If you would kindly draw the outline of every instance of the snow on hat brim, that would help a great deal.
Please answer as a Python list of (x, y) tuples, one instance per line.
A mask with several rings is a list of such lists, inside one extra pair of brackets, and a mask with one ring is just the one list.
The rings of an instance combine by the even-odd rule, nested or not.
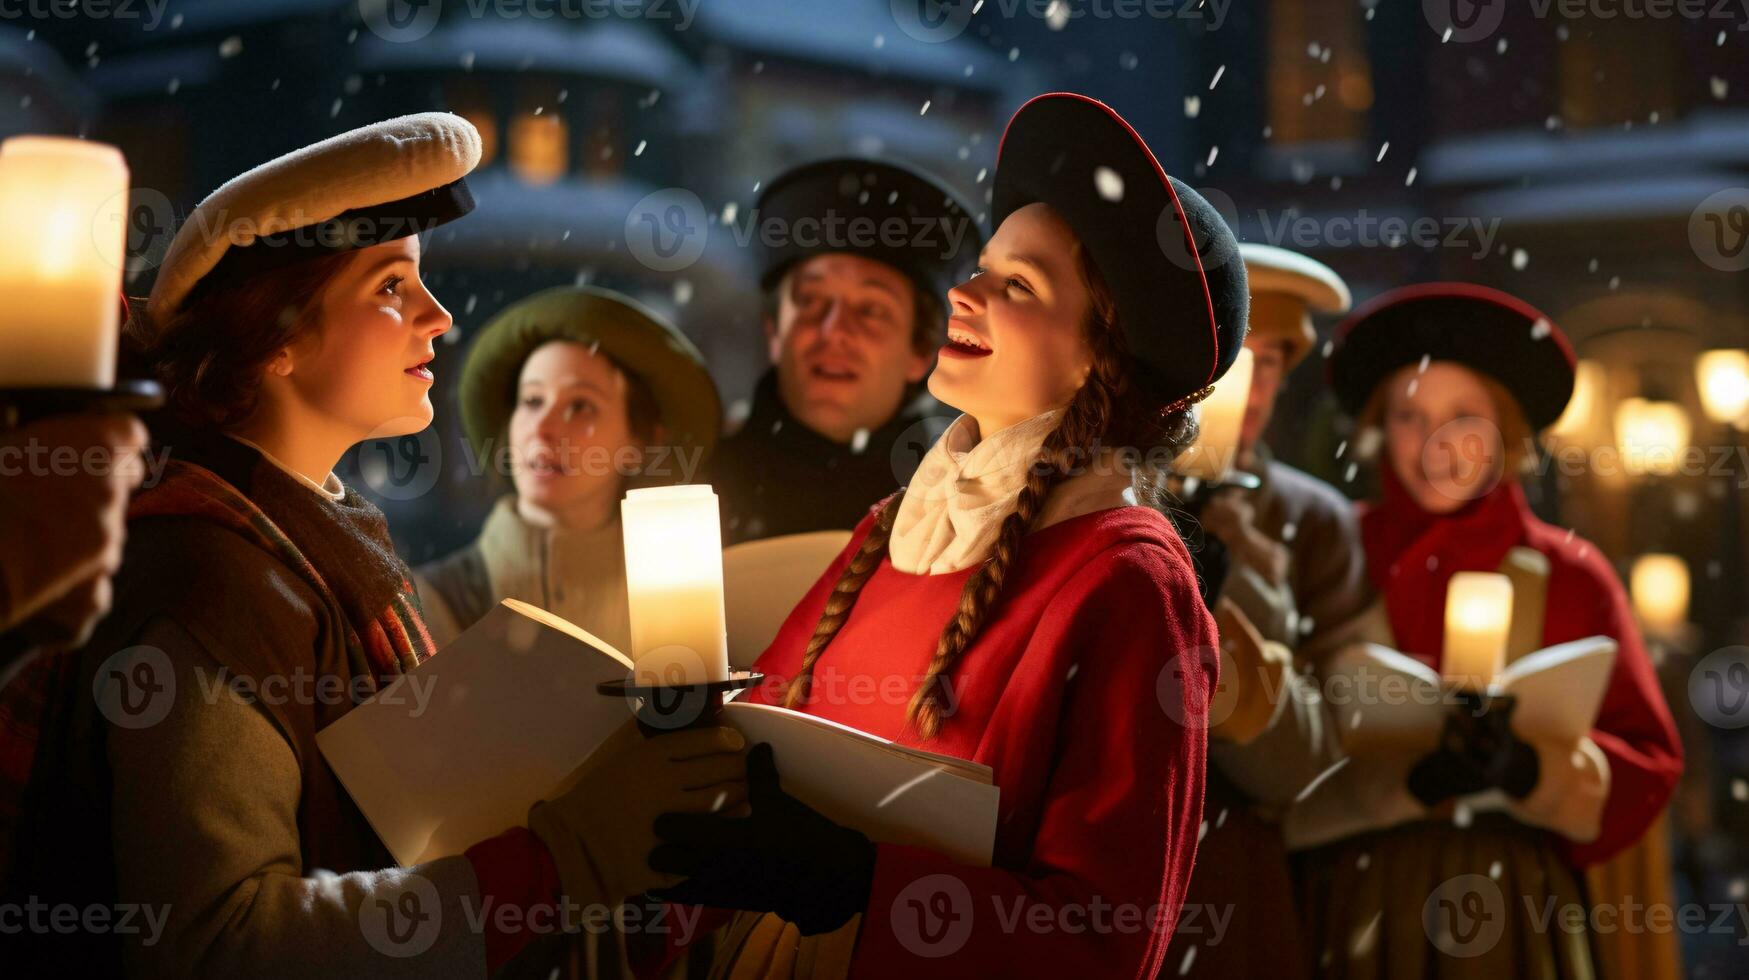
[(1163, 405), (1196, 398), (1227, 371), (1243, 345), (1249, 303), (1244, 266), (1238, 255), (1236, 238), (1213, 206), (1188, 186), (1165, 173), (1144, 141), (1122, 117), (1099, 101), (1074, 93), (1052, 93), (1033, 98), (1017, 111), (1006, 128), (999, 150), (992, 192), (992, 226), (997, 226), (1015, 211), (1032, 203), (1046, 203), (1069, 225), (1112, 290), (1138, 383)]
[(1532, 429), (1541, 431), (1560, 416), (1573, 392), (1576, 358), (1566, 337), (1543, 312), (1506, 293), (1474, 284), (1443, 282), (1410, 286), (1387, 292), (1360, 307), (1337, 328), (1333, 353), (1328, 363), (1329, 380), (1344, 410), (1357, 418), (1379, 385), (1399, 369), (1424, 360), (1457, 362), (1498, 380), (1515, 397)]
[(197, 288), (242, 280), (251, 273), (326, 254), (371, 246), (428, 230), (471, 210), (474, 202), (462, 178), (478, 164), (482, 145), (475, 127), (454, 113), (432, 112), (399, 117), (343, 133), (266, 162), (226, 182), (203, 200), (182, 224), (166, 255), (147, 305), (157, 323), (173, 315)]

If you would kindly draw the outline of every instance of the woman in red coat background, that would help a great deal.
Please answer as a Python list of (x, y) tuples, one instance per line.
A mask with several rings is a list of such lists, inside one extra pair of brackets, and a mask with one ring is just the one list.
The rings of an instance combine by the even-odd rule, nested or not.
[[(1596, 546), (1533, 515), (1517, 476), (1535, 435), (1559, 417), (1573, 390), (1573, 354), (1563, 334), (1543, 314), (1508, 294), (1464, 283), (1435, 283), (1398, 289), (1370, 302), (1339, 327), (1330, 378), (1345, 409), (1381, 438), (1380, 498), (1362, 508), (1360, 524), (1371, 583), (1379, 595), (1374, 639), (1438, 669), (1443, 661), (1446, 594), (1454, 573), (1501, 571), (1516, 580), (1508, 658), (1596, 635), (1615, 640), (1617, 651), (1594, 728), (1575, 740), (1508, 738), (1493, 746), (1478, 740), (1418, 756), (1385, 749), (1357, 750), (1288, 817), (1289, 843), (1318, 844), (1300, 858), (1302, 911), (1320, 976), (1354, 978), (1510, 977), (1587, 978), (1596, 975), (1589, 937), (1548, 913), (1587, 903), (1579, 872), (1635, 843), (1664, 807), (1681, 770), (1681, 747), (1617, 574)], [(1504, 794), (1505, 809), (1471, 813), (1464, 802), (1489, 789)]]
[(973, 278), (950, 291), (952, 319), (930, 391), (965, 412), (930, 450), (909, 487), (878, 505), (791, 616), (757, 666), (769, 679), (750, 699), (786, 705), (897, 741), (989, 765), (1002, 796), (992, 866), (968, 867), (924, 848), (872, 842), (782, 793), (769, 746), (749, 754), (750, 817), (675, 815), (659, 819), (655, 869), (691, 876), (665, 897), (740, 911), (723, 934), (717, 975), (841, 977), (1029, 976), (1154, 977), (1187, 883), (1201, 822), (1207, 707), (1219, 663), (1213, 622), (1202, 606), (1187, 551), (1151, 497), (1152, 480), (1194, 431), (1188, 409), (1229, 366), (1243, 342), (1247, 295), (1235, 240), (1212, 206), (1163, 172), (1139, 136), (1108, 107), (1085, 97), (1056, 93), (1031, 100), (1005, 131), (994, 180), (993, 219), (998, 227)]

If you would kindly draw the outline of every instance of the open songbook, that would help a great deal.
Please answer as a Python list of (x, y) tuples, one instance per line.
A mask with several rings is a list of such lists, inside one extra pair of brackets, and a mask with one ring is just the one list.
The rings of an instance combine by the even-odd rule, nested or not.
[[(596, 693), (597, 683), (627, 678), (633, 662), (600, 638), (538, 607), (508, 598), (444, 649), (317, 734), (322, 755), (400, 864), (410, 865), (453, 854), (525, 821), (530, 806), (549, 795), (615, 731), (632, 720), (629, 703)], [(999, 792), (986, 766), (893, 743), (849, 727), (780, 707), (729, 702), (721, 719), (754, 742), (771, 742), (784, 789), (839, 823), (856, 828), (876, 841), (928, 846), (966, 864), (987, 866), (992, 858)]]
[[(1408, 792), (1405, 781), (1414, 763), (1436, 748), (1447, 713), (1461, 709), (1443, 687), (1439, 672), (1419, 660), (1377, 644), (1362, 643), (1343, 648), (1323, 667), (1325, 699), (1348, 757), (1305, 789), (1282, 823), (1289, 848), (1300, 849), (1421, 818), (1426, 812)], [(1497, 677), (1492, 690), (1517, 696), (1510, 723), (1515, 735), (1526, 741), (1571, 741), (1587, 734), (1593, 727), (1609, 683), (1618, 646), (1612, 638), (1594, 636), (1535, 651), (1512, 662)], [(1459, 800), (1470, 811), (1506, 808), (1508, 798), (1496, 790)]]

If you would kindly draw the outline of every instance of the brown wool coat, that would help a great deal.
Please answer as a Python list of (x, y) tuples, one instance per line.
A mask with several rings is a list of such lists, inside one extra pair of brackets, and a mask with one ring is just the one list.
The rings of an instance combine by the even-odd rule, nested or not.
[[(164, 977), (430, 976), (479, 978), (485, 974), (484, 941), (467, 923), (481, 900), (467, 859), (448, 858), (410, 870), (429, 883), (435, 929), (412, 934), (418, 955), (389, 956), (366, 913), (380, 902), (402, 903), (410, 872), (399, 870), (319, 755), (314, 733), (349, 706), (320, 694), (315, 677), (350, 676), (340, 605), (318, 594), (293, 569), (231, 531), (195, 517), (137, 519), (132, 523), (112, 613), (71, 666), (36, 762), (31, 823), (22, 831), (20, 881), (33, 892), (80, 904), (137, 903), (166, 913), (161, 936), (67, 936), (41, 951), (56, 975)], [(140, 645), (151, 648), (152, 723), (125, 726), (98, 709), (89, 691), (113, 654)], [(277, 677), (291, 686), (239, 698), (232, 681), (241, 676), (248, 687)], [(268, 473), (269, 492), (315, 492)]]

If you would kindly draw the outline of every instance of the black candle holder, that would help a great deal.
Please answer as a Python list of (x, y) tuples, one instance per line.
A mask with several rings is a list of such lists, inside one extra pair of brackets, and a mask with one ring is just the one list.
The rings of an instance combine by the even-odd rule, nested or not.
[(700, 684), (638, 684), (635, 674), (623, 680), (602, 682), (597, 687), (598, 694), (624, 699), (631, 703), (633, 714), (642, 733), (648, 737), (694, 728), (709, 727), (716, 724), (727, 694), (758, 685), (766, 676), (760, 672), (741, 670), (731, 671), (727, 679)]
[(14, 429), (49, 417), (98, 412), (137, 412), (157, 409), (164, 404), (163, 390), (156, 382), (144, 379), (120, 381), (108, 389), (61, 386), (0, 388), (0, 431)]

